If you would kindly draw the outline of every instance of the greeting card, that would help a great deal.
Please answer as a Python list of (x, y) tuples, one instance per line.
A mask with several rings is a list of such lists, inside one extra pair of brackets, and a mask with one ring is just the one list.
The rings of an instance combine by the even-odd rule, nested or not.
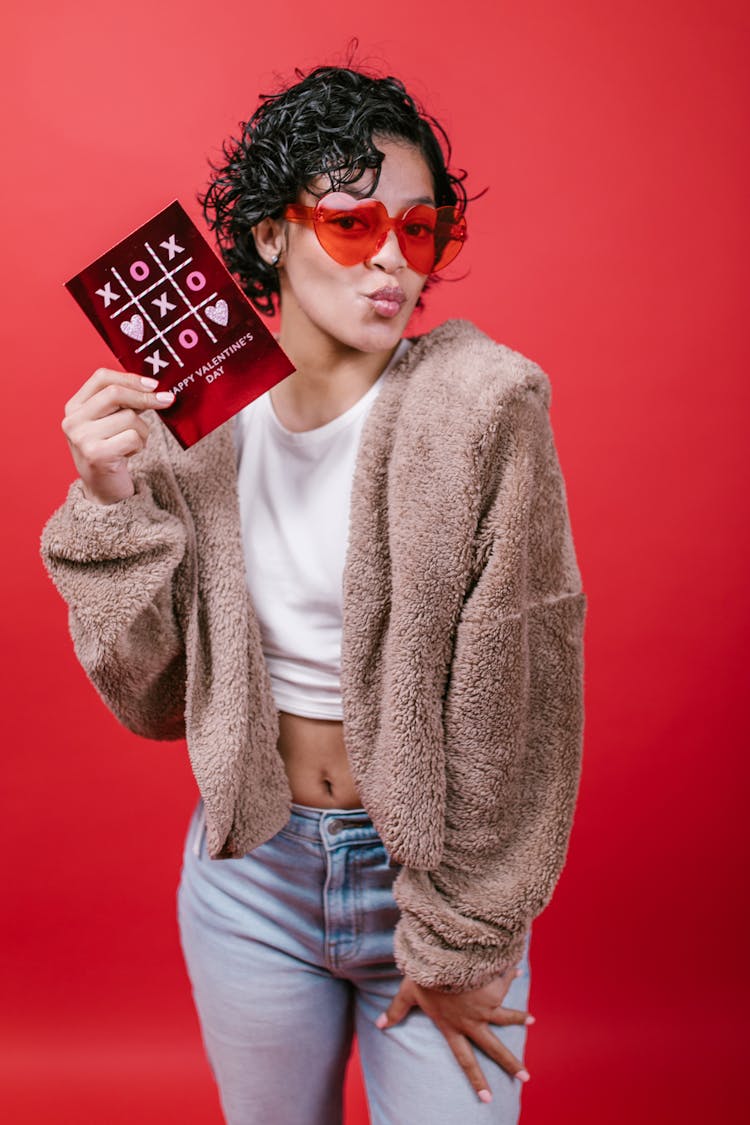
[(175, 403), (158, 413), (184, 449), (189, 447), (292, 372), (293, 366), (223, 264), (176, 200), (65, 284), (67, 288), (126, 370), (159, 379), (159, 390), (173, 390)]

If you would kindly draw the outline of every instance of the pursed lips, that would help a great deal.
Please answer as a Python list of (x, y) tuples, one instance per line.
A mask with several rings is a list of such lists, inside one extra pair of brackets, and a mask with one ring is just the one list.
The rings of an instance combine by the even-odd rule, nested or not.
[(370, 294), (365, 295), (379, 314), (390, 317), (397, 315), (406, 300), (406, 295), (400, 287), (381, 287), (380, 289)]

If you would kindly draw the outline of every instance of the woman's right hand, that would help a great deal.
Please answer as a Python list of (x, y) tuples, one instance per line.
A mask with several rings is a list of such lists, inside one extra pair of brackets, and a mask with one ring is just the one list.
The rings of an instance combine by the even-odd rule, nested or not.
[(87, 498), (102, 505), (109, 505), (133, 495), (135, 489), (127, 459), (144, 448), (150, 431), (140, 414), (149, 409), (164, 409), (174, 402), (173, 392), (154, 392), (159, 382), (146, 376), (99, 368), (66, 404), (62, 428), (65, 434)]

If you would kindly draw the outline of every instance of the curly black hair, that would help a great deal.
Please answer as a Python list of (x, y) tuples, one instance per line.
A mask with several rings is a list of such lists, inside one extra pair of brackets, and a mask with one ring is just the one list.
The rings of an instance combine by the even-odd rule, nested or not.
[(369, 168), (376, 173), (371, 191), (376, 189), (384, 154), (373, 143), (373, 136), (409, 142), (418, 148), (432, 173), (437, 206), (452, 205), (465, 209), (468, 199), (463, 183), (467, 173), (449, 171), (451, 148), (445, 129), (410, 96), (402, 82), (393, 77), (377, 77), (349, 67), (321, 66), (306, 74), (297, 69), (297, 82), (275, 94), (261, 94), (261, 103), (247, 123), (241, 123), (241, 137), (228, 139), (223, 146), (223, 160), (213, 165), (209, 187), (198, 199), (210, 228), (215, 231), (222, 258), (252, 302), (266, 315), (273, 315), (279, 292), (278, 271), (258, 255), (251, 229), (265, 217), (280, 218), (285, 206), (297, 200), (300, 191), (323, 173), (334, 191), (357, 180)]

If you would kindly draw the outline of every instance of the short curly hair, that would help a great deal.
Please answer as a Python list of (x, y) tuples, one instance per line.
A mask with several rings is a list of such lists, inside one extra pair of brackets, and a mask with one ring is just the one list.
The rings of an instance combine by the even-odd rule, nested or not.
[(372, 192), (376, 189), (384, 154), (374, 145), (373, 136), (409, 142), (418, 148), (432, 173), (437, 206), (453, 205), (465, 210), (468, 199), (463, 183), (465, 171), (450, 172), (451, 146), (445, 131), (435, 118), (426, 113), (396, 77), (376, 77), (350, 67), (320, 66), (306, 75), (296, 70), (297, 82), (275, 94), (261, 94), (261, 103), (249, 120), (241, 125), (242, 134), (223, 143), (223, 160), (213, 164), (209, 187), (198, 199), (228, 269), (237, 277), (242, 289), (263, 314), (274, 314), (280, 290), (277, 270), (258, 255), (251, 229), (265, 217), (280, 218), (286, 205), (296, 201), (302, 188), (309, 189), (316, 176), (326, 175), (334, 191), (356, 181), (368, 168), (376, 171)]

